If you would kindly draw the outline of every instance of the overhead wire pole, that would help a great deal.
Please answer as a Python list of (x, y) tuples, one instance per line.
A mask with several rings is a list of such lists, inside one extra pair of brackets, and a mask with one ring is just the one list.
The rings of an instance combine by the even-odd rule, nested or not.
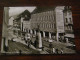
[(38, 45), (37, 43), (38, 47), (37, 45), (39, 51), (42, 51), (42, 40), (40, 31), (39, 26), (38, 24), (37, 32), (38, 30), (37, 34), (38, 40)]

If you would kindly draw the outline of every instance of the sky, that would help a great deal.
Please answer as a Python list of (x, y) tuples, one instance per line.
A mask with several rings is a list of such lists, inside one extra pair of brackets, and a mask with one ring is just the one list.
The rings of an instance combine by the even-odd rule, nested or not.
[(37, 7), (34, 6), (30, 6), (32, 7), (8, 7), (10, 8), (9, 11), (9, 16), (12, 16), (20, 13), (26, 10), (26, 9), (30, 12), (31, 12)]

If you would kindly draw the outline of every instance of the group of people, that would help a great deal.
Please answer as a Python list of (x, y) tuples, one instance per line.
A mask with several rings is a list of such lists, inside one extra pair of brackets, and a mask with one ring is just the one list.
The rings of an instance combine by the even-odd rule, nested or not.
[(63, 54), (63, 50), (62, 47), (59, 53), (59, 49), (55, 49), (54, 47), (52, 48), (53, 50), (52, 49), (53, 54)]
[(60, 50), (56, 48), (53, 47), (52, 43), (49, 44), (50, 52), (50, 53), (55, 54), (63, 54), (64, 52), (63, 53), (63, 48), (60, 49)]
[[(33, 45), (36, 49), (38, 42), (37, 40), (33, 41), (31, 40), (32, 36), (28, 33), (29, 34), (26, 34), (24, 39), (26, 43), (28, 46), (29, 49), (30, 45)], [(38, 39), (38, 37), (35, 38)]]
[(30, 48), (31, 42), (31, 35), (30, 34), (26, 34), (24, 39), (28, 47), (29, 48)]
[[(31, 35), (29, 34), (28, 33), (25, 37), (25, 41), (29, 49), (31, 44), (32, 45), (36, 48), (37, 48), (38, 40), (37, 42), (38, 37), (36, 35), (36, 39), (33, 43), (31, 40)], [(54, 48), (52, 44), (53, 40), (51, 39), (49, 39), (49, 45), (50, 53), (53, 54), (63, 54), (64, 52), (63, 53), (63, 48), (60, 49)]]

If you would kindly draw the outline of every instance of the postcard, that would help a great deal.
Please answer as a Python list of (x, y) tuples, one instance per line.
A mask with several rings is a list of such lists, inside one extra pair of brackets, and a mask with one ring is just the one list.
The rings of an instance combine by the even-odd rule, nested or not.
[(76, 47), (75, 43), (73, 27), (73, 21), (71, 8), (73, 7), (69, 6), (52, 6), (54, 7), (50, 6), (51, 7), (44, 6), (40, 7), (42, 6), (27, 6), (25, 7), (4, 7), (3, 18), (3, 22), (2, 35), (1, 50), (1, 54), (6, 55), (4, 54), (9, 55), (19, 55), (36, 54), (55, 54), (53, 55), (58, 54), (75, 54), (76, 52), (75, 46)]

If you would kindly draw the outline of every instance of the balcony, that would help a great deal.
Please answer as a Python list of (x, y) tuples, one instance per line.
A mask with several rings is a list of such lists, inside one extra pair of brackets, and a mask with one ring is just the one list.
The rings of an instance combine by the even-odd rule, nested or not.
[(69, 22), (65, 23), (65, 25), (73, 25), (73, 23), (72, 22)]
[(73, 25), (73, 23), (72, 22), (68, 22), (68, 25)]
[(73, 30), (65, 30), (65, 33), (68, 33), (73, 34)]

